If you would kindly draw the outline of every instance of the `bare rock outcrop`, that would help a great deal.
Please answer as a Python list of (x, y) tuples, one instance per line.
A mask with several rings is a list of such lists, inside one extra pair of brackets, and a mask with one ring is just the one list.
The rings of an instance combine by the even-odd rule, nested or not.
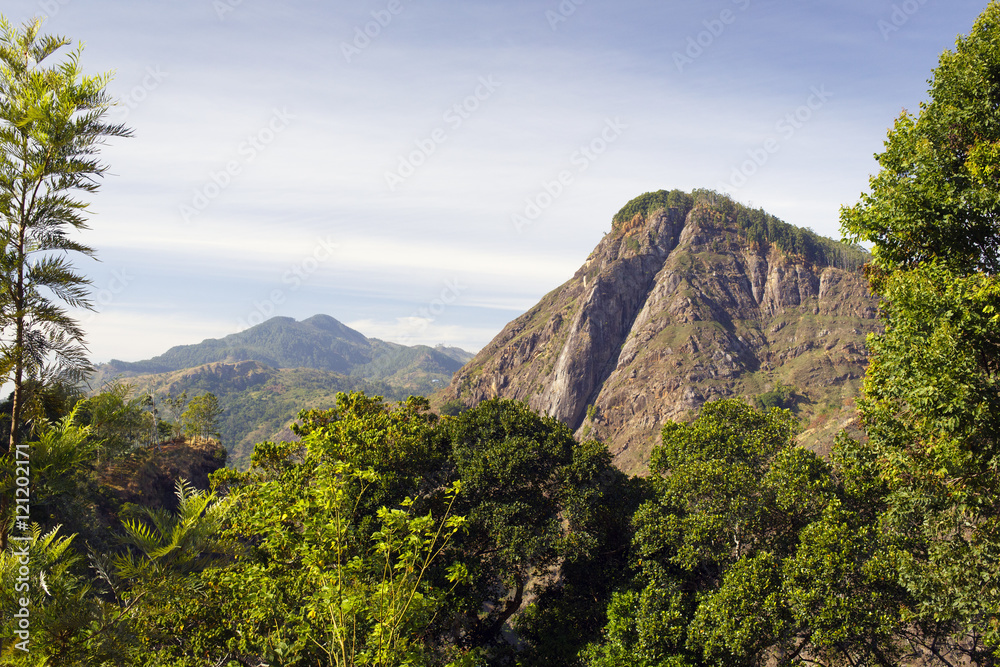
[[(707, 400), (733, 396), (752, 398), (783, 384), (794, 386), (806, 444), (823, 453), (842, 424), (850, 421), (866, 363), (865, 336), (878, 329), (876, 300), (869, 294), (860, 267), (863, 251), (824, 240), (824, 256), (849, 258), (825, 262), (791, 251), (753, 231), (732, 201), (695, 201), (691, 208), (662, 208), (635, 216), (606, 235), (574, 277), (509, 325), (457, 374), (440, 399), (458, 399), (470, 405), (493, 396), (518, 399), (565, 422), (582, 437), (598, 437), (609, 445), (618, 465), (629, 472), (643, 472), (664, 422), (686, 419)], [(811, 242), (812, 236), (782, 223), (772, 223), (771, 231)]]

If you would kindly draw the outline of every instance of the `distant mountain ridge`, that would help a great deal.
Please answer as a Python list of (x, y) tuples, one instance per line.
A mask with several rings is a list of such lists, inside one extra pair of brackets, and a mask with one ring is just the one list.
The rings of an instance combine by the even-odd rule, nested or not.
[(408, 346), (369, 338), (329, 316), (320, 314), (302, 321), (286, 317), (275, 317), (244, 331), (218, 339), (208, 339), (197, 344), (176, 346), (159, 356), (139, 362), (110, 361), (99, 369), (103, 373), (130, 375), (172, 372), (216, 362), (234, 363), (244, 361), (256, 361), (273, 368), (307, 368), (330, 371), (373, 379), (384, 379), (411, 365), (418, 359), (434, 367), (436, 373), (452, 373), (474, 356), (462, 349), (449, 347)]
[(581, 437), (597, 437), (609, 445), (619, 467), (629, 472), (644, 472), (664, 422), (685, 419), (708, 400), (737, 396), (760, 401), (790, 390), (805, 427), (803, 443), (823, 453), (836, 432), (854, 418), (854, 402), (867, 364), (865, 336), (879, 329), (876, 299), (869, 294), (861, 269), (869, 257), (863, 249), (824, 238), (711, 191), (676, 191), (647, 193), (629, 202), (614, 218), (612, 228), (573, 277), (511, 323), (434, 397), (437, 404), (457, 399), (468, 405), (493, 397), (515, 398), (566, 423)]
[(256, 442), (293, 437), (287, 427), (301, 410), (333, 408), (337, 392), (359, 390), (400, 401), (410, 395), (429, 395), (447, 385), (456, 371), (474, 355), (455, 347), (406, 346), (367, 337), (327, 315), (317, 315), (300, 322), (288, 317), (277, 317), (239, 333), (190, 345), (177, 346), (152, 359), (136, 362), (113, 361), (99, 366), (90, 384), (96, 389), (117, 378), (133, 384), (136, 391), (159, 397), (187, 392), (188, 398), (209, 392), (216, 395), (223, 412), (220, 422), (223, 444), (229, 452), (229, 465), (244, 467)]

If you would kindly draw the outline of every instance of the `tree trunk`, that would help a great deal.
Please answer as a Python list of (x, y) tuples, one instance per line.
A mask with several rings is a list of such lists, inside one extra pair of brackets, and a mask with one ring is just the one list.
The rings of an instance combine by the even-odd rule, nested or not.
[[(18, 232), (18, 243), (15, 249), (17, 253), (18, 267), (17, 283), (14, 287), (13, 300), (16, 331), (14, 344), (15, 366), (13, 381), (12, 406), (10, 424), (10, 434), (8, 446), (8, 456), (16, 457), (24, 400), (23, 384), (24, 378), (24, 320), (25, 316), (24, 279), (25, 241), (26, 231), (24, 201), (22, 196), (21, 217)], [(0, 499), (0, 552), (5, 551), (9, 540), (10, 521), (8, 516), (13, 510), (13, 501), (4, 494)]]
[(518, 579), (513, 599), (504, 601), (504, 607), (497, 618), (485, 628), (481, 628), (478, 634), (480, 642), (488, 642), (493, 640), (502, 633), (504, 625), (522, 606), (526, 581)]

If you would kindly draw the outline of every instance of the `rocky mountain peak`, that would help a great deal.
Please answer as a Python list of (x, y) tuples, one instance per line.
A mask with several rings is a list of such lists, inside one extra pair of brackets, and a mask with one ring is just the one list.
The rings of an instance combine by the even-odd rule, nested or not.
[(867, 257), (863, 250), (822, 238), (712, 192), (657, 192), (634, 199), (615, 217), (612, 228), (572, 278), (510, 324), (456, 375), (443, 397), (471, 404), (490, 397), (517, 398), (563, 421), (583, 437), (596, 435), (609, 444), (624, 470), (642, 471), (663, 422), (684, 418), (707, 400), (729, 396), (754, 397), (780, 387), (793, 387), (800, 412), (806, 422), (806, 443), (822, 451), (833, 428), (849, 419), (865, 366), (864, 337), (877, 328), (875, 300), (868, 294), (860, 269)]

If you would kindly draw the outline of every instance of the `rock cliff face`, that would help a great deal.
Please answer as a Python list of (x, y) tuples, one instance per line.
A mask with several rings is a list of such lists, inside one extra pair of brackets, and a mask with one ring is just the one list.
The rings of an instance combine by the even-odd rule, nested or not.
[(608, 444), (620, 467), (630, 472), (643, 472), (665, 421), (686, 419), (706, 401), (735, 395), (752, 399), (783, 385), (794, 387), (793, 399), (804, 424), (803, 443), (823, 453), (836, 432), (853, 418), (853, 402), (866, 366), (865, 336), (878, 328), (876, 302), (868, 293), (859, 267), (864, 253), (772, 220), (771, 234), (824, 243), (820, 259), (784, 249), (748, 226), (747, 210), (724, 198), (695, 193), (686, 207), (655, 207), (616, 223), (572, 279), (543, 298), (539, 304), (514, 321), (456, 375), (441, 400), (458, 399), (470, 405), (491, 397), (516, 398), (567, 423), (581, 437), (597, 437)]

